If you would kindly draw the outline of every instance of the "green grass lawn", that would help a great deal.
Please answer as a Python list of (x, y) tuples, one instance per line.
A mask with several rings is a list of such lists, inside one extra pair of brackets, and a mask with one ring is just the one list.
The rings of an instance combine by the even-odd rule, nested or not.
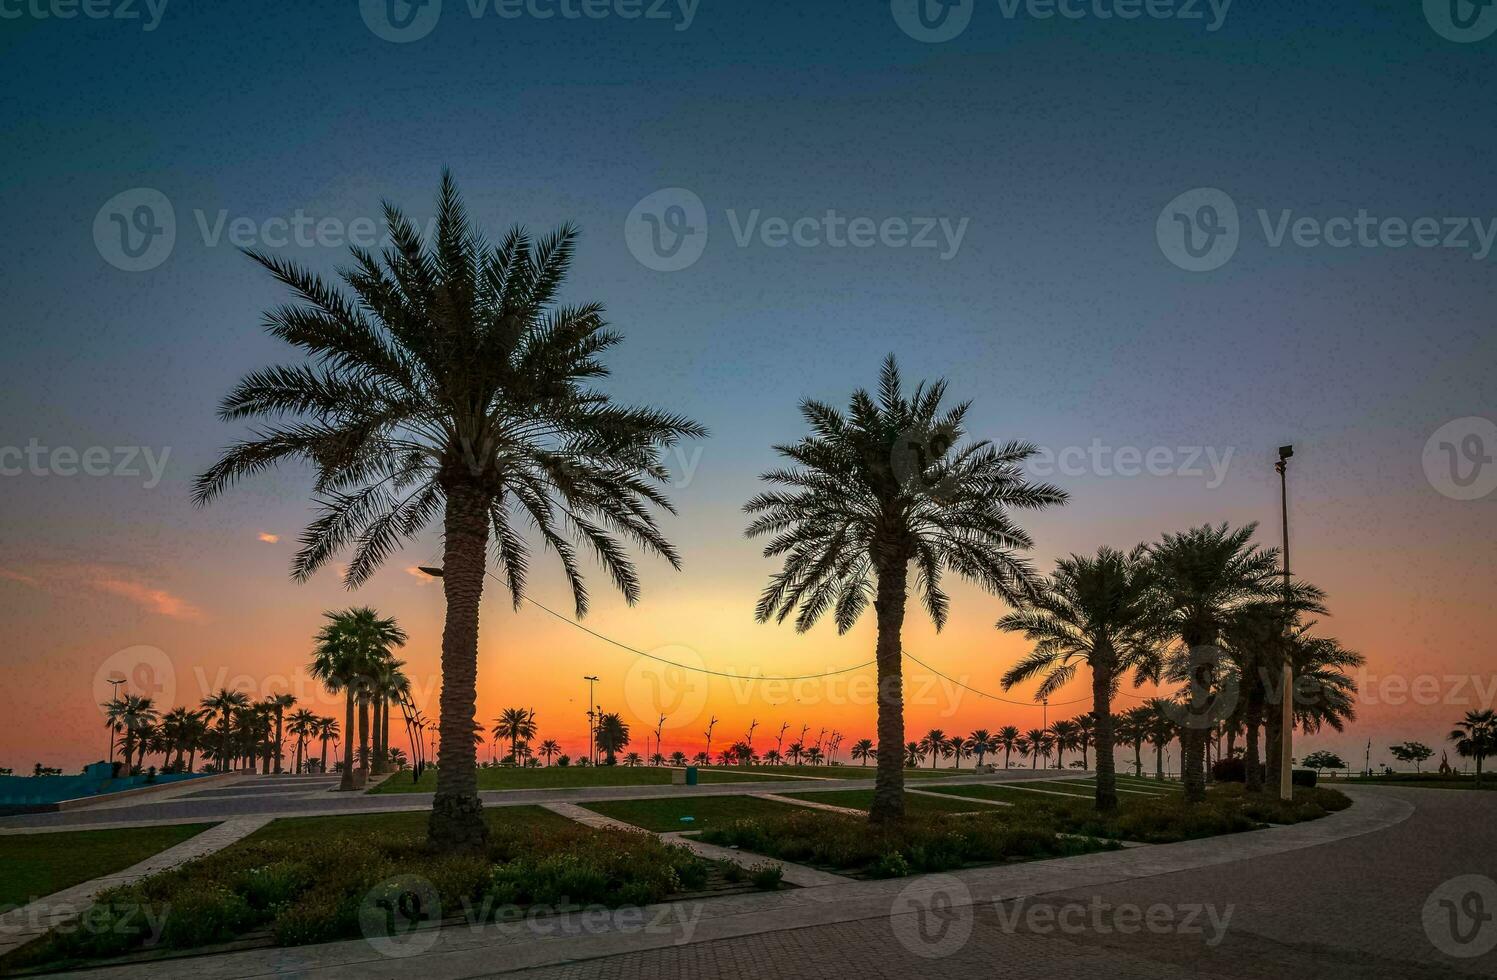
[[(709, 887), (715, 865), (649, 834), (590, 828), (536, 806), (485, 808), (488, 838), (483, 854), (463, 854), (427, 849), (425, 812), (347, 815), (280, 819), (219, 852), (101, 894), (89, 914), (89, 927), (54, 932), (0, 958), (0, 971), (38, 967), (66, 969), (129, 954), (155, 955), (215, 946), (247, 938), (287, 947), (357, 938), (372, 928), (393, 928), (393, 938), (410, 930), (403, 922), (382, 927), (379, 909), (416, 908), (424, 919), (463, 917), (470, 928), (533, 908), (550, 909), (563, 902), (586, 906), (643, 906)], [(772, 879), (756, 887), (777, 887), (779, 874)], [(121, 839), (122, 831), (109, 831), (111, 844)], [(163, 975), (189, 971), (162, 969)]]
[[(597, 801), (579, 804), (590, 810), (654, 832), (695, 831), (716, 827), (736, 819), (778, 814), (797, 808), (792, 805), (748, 796), (702, 796), (647, 800)], [(681, 817), (693, 816), (692, 822), (682, 822)]]
[(22, 904), (89, 880), (122, 870), (211, 828), (212, 822), (156, 827), (0, 836), (0, 906)]
[[(872, 804), (873, 790), (832, 790), (834, 791), (781, 794), (791, 798), (867, 811)], [(906, 813), (914, 814), (971, 812), (982, 808), (981, 804), (965, 803), (959, 800), (949, 800), (918, 794), (906, 793), (905, 798)]]
[(1392, 776), (1354, 777), (1342, 777), (1331, 775), (1321, 775), (1320, 782), (1327, 785), (1372, 786), (1385, 785), (1389, 786), (1490, 791), (1497, 790), (1497, 774), (1484, 772), (1479, 786), (1472, 776), (1443, 776), (1438, 773), (1414, 774), (1400, 773)]
[[(672, 769), (661, 767), (566, 767), (553, 766), (529, 769), (520, 769), (511, 767), (479, 769), (478, 774), (479, 791), (578, 788), (612, 786), (665, 785), (672, 783)], [(435, 792), (437, 773), (429, 768), (417, 783), (408, 772), (393, 774), (370, 792), (377, 793), (428, 793)], [(703, 783), (748, 782), (766, 780), (771, 775), (730, 770), (702, 768), (699, 772), (699, 781)]]
[[(851, 780), (864, 779), (871, 780), (875, 778), (875, 767), (871, 765), (831, 765), (813, 766), (807, 765), (741, 766), (702, 768), (701, 773), (749, 773), (759, 776), (779, 775), (794, 777), (808, 777), (826, 780)], [(971, 770), (938, 769), (932, 770), (928, 768), (919, 769), (907, 768), (903, 770), (906, 778), (926, 778), (970, 774)]]

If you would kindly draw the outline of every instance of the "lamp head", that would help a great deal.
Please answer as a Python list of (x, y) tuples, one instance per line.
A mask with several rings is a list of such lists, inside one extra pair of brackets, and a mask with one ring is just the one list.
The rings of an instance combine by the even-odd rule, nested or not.
[(1293, 446), (1291, 445), (1280, 446), (1278, 451), (1280, 460), (1285, 460), (1293, 456)]

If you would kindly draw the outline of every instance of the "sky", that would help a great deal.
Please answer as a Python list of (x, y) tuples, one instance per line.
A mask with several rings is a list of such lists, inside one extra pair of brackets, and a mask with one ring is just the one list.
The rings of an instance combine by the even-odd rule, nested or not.
[[(1354, 726), (1301, 739), (1355, 761), (1409, 738), (1436, 746), (1464, 711), (1493, 704), (1497, 425), (1494, 136), (1495, 23), (1458, 30), (1434, 1), (1320, 5), (974, 0), (841, 3), (632, 0), (404, 0), (271, 5), (0, 0), (4, 212), (11, 220), (0, 380), (0, 606), (9, 641), (0, 652), (0, 767), (74, 766), (104, 756), (109, 676), (175, 706), (227, 684), (259, 696), (288, 689), (323, 714), (338, 706), (305, 677), (323, 611), (366, 603), (398, 618), (412, 636), (403, 657), (428, 710), (436, 709), (441, 588), (413, 570), (441, 553), (429, 533), (353, 595), (331, 569), (305, 585), (290, 581), (288, 563), (309, 513), (309, 473), (293, 467), (252, 479), (206, 510), (190, 505), (191, 480), (245, 429), (216, 419), (216, 404), (244, 372), (296, 358), (261, 329), (262, 312), (288, 298), (236, 246), (258, 247), (331, 274), (392, 201), (426, 222), (443, 168), (451, 169), (482, 229), (581, 227), (567, 302), (601, 301), (626, 341), (610, 355), (610, 395), (690, 414), (712, 432), (670, 459), (679, 516), (666, 522), (686, 570), (643, 561), (644, 600), (630, 609), (596, 576), (590, 630), (671, 661), (760, 678), (824, 674), (872, 659), (872, 616), (845, 635), (754, 622), (754, 601), (775, 567), (744, 534), (742, 510), (779, 443), (801, 435), (800, 398), (844, 403), (892, 351), (909, 379), (944, 377), (972, 405), (972, 434), (1045, 447), (1030, 471), (1071, 493), (1067, 507), (1023, 515), (1036, 565), (1209, 522), (1260, 523), (1263, 544), (1279, 540), (1275, 447), (1291, 442), (1290, 520), (1295, 571), (1328, 591), (1332, 614), (1318, 628), (1368, 657)], [(666, 706), (665, 751), (735, 740), (757, 721), (756, 748), (785, 726), (872, 736), (871, 668), (791, 684), (681, 674), (491, 592), (481, 614), (478, 717), (486, 724), (509, 705), (535, 708), (543, 737), (574, 751), (586, 740), (587, 683), (643, 737)], [(1082, 680), (1041, 708), (998, 682), (1026, 644), (994, 629), (1004, 603), (960, 585), (944, 632), (911, 609), (907, 649), (966, 688), (909, 665), (907, 730), (1026, 727), (1085, 710)], [(569, 609), (559, 569), (546, 567), (530, 591), (551, 609)]]

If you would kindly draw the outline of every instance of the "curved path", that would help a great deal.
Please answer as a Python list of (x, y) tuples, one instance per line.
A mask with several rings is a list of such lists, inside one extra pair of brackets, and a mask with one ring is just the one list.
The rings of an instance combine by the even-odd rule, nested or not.
[[(1356, 806), (1313, 823), (1203, 840), (893, 881), (843, 882), (782, 892), (666, 905), (628, 914), (582, 913), (501, 925), (448, 926), (425, 936), (411, 958), (391, 958), (364, 941), (247, 952), (177, 962), (202, 980), (284, 974), (313, 977), (420, 975), (425, 980), (522, 973), (537, 980), (600, 977), (946, 977), (966, 975), (1034, 977), (1315, 977), (1404, 978), (1497, 975), (1497, 951), (1462, 960), (1442, 951), (1470, 952), (1438, 929), (1428, 934), (1421, 915), (1430, 892), (1458, 874), (1497, 874), (1497, 794), (1365, 788), (1351, 790)], [(90, 975), (160, 977), (160, 965), (99, 971)], [(1497, 942), (1497, 922), (1480, 924), (1478, 943)]]

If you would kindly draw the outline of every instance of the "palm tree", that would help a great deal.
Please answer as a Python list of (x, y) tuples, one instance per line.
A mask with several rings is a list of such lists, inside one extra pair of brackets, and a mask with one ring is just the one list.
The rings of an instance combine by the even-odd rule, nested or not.
[(788, 746), (788, 751), (793, 765), (799, 766), (801, 763), (801, 758), (805, 750), (801, 742), (797, 741)]
[[(1142, 764), (1141, 755), (1142, 745), (1149, 737), (1152, 715), (1151, 709), (1146, 705), (1139, 705), (1112, 719), (1114, 736), (1118, 742), (1129, 745), (1133, 748), (1134, 757), (1135, 777), (1141, 777)], [(1102, 763), (1101, 749), (1099, 744), (1099, 774)]]
[(1051, 696), (1073, 678), (1079, 665), (1085, 664), (1091, 675), (1093, 716), (1100, 720), (1095, 731), (1098, 758), (1095, 805), (1100, 812), (1118, 809), (1114, 764), (1111, 699), (1125, 673), (1133, 669), (1135, 686), (1147, 679), (1157, 679), (1159, 623), (1146, 548), (1140, 546), (1127, 554), (1104, 546), (1093, 558), (1074, 554), (1059, 560), (1031, 609), (1008, 614), (998, 622), (998, 629), (1023, 633), (1035, 648), (1001, 678), (1005, 690), (1043, 674), (1044, 679), (1034, 693), (1037, 701)]
[(823, 750), (818, 746), (813, 746), (805, 750), (805, 756), (808, 763), (813, 766), (821, 765), (823, 758)]
[(321, 748), (320, 768), (322, 773), (328, 772), (327, 760), (328, 756), (328, 741), (338, 739), (340, 732), (339, 724), (336, 718), (328, 716), (319, 716), (316, 722), (314, 734), (320, 740)]
[(160, 730), (165, 742), (176, 755), (173, 765), (178, 771), (183, 771), (183, 759), (188, 747), (196, 732), (199, 719), (198, 713), (180, 705), (161, 718)]
[(374, 772), (381, 773), (389, 770), (390, 705), (401, 703), (410, 690), (410, 681), (401, 669), (405, 663), (387, 655), (379, 658), (372, 666), (368, 693), (373, 707), (374, 749)]
[(693, 758), (693, 762), (701, 766), (710, 765), (710, 755), (705, 751), (699, 751)]
[(577, 541), (593, 552), (631, 605), (639, 599), (639, 578), (618, 534), (679, 567), (679, 557), (646, 507), (671, 508), (659, 486), (669, 479), (659, 454), (683, 438), (705, 436), (704, 428), (680, 415), (616, 405), (591, 385), (608, 373), (599, 357), (621, 339), (606, 327), (600, 305), (558, 306), (555, 301), (571, 262), (577, 234), (570, 225), (536, 243), (518, 226), (491, 247), (472, 226), (450, 174), (443, 173), (433, 238), (427, 242), (395, 206), (384, 208), (391, 246), (381, 256), (356, 247), (353, 266), (339, 273), (346, 290), (273, 255), (248, 253), (302, 301), (267, 313), (270, 333), (306, 351), (311, 363), (250, 373), (226, 398), (219, 414), (226, 419), (260, 419), (252, 439), (232, 447), (197, 482), (194, 499), (203, 506), (239, 479), (291, 459), (306, 460), (316, 468), (315, 498), (321, 514), (306, 530), (291, 572), (304, 581), (347, 544), (355, 547), (344, 578), (350, 587), (363, 584), (398, 546), (442, 515), (446, 617), (442, 643), (441, 756), (429, 830), (430, 841), (457, 850), (481, 851), (486, 834), (477, 787), (474, 728), (479, 614), (490, 542), (513, 606), (522, 602), (531, 549), (516, 523), (523, 516), (564, 566), (579, 618), (590, 600), (577, 563)]
[(942, 729), (930, 729), (921, 739), (919, 744), (923, 753), (929, 755), (934, 770), (939, 757), (951, 755), (947, 737)]
[(228, 771), (231, 764), (231, 720), (234, 713), (247, 707), (249, 703), (248, 696), (242, 692), (222, 688), (217, 692), (201, 700), (201, 706), (211, 717), (217, 715), (221, 739), (217, 762), (223, 771)]
[(919, 742), (912, 741), (905, 744), (903, 754), (903, 765), (913, 768), (916, 767), (924, 760), (924, 752)]
[(1080, 739), (1079, 731), (1074, 722), (1067, 720), (1058, 720), (1050, 725), (1050, 732), (1056, 751), (1056, 768), (1064, 769), (1063, 755), (1066, 750), (1079, 749)]
[(374, 678), (384, 662), (390, 659), (390, 647), (404, 647), (408, 637), (392, 618), (381, 617), (371, 607), (358, 607), (339, 612), (324, 612), (327, 622), (317, 635), (313, 662), (308, 666), (309, 673), (335, 693), (345, 693), (344, 756), (340, 790), (350, 790), (355, 787), (353, 734), (356, 702), (358, 706), (359, 758), (361, 768), (368, 763), (369, 755), (368, 706)]
[(1082, 770), (1090, 769), (1088, 751), (1094, 741), (1096, 729), (1096, 715), (1092, 713), (1084, 713), (1071, 720), (1076, 727), (1076, 746), (1082, 754)]
[(904, 742), (901, 635), (912, 563), (924, 606), (939, 631), (944, 626), (950, 604), (940, 579), (947, 569), (1020, 607), (1033, 591), (1033, 572), (1019, 553), (1033, 546), (1030, 537), (1009, 516), (1012, 508), (1039, 508), (1064, 503), (1066, 496), (1059, 488), (1026, 482), (1018, 465), (1038, 450), (1028, 443), (1012, 442), (999, 447), (982, 440), (960, 446), (969, 402), (942, 410), (946, 382), (922, 383), (906, 397), (893, 355), (883, 363), (877, 399), (863, 389), (854, 392), (846, 416), (827, 404), (807, 399), (800, 409), (813, 434), (775, 450), (795, 465), (764, 474), (765, 481), (787, 487), (758, 494), (744, 508), (756, 517), (746, 533), (773, 536), (764, 554), (784, 560), (757, 604), (758, 619), (783, 621), (798, 608), (795, 629), (805, 632), (830, 609), (841, 634), (851, 628), (871, 601), (877, 615), (878, 715), (878, 762), (870, 822), (901, 820), (904, 810), (901, 746)]
[(558, 742), (553, 739), (545, 739), (539, 746), (539, 754), (545, 758), (545, 765), (549, 768), (553, 757), (561, 752), (561, 748)]
[(293, 706), (297, 703), (296, 697), (288, 693), (273, 695), (266, 702), (273, 710), (275, 719), (274, 772), (278, 774), (282, 772), (283, 746), (283, 726), (285, 710)]
[(295, 771), (298, 775), (304, 771), (303, 761), (307, 741), (316, 731), (318, 720), (318, 716), (306, 708), (300, 708), (289, 717), (288, 730), (296, 738)]
[(600, 716), (598, 720), (597, 739), (597, 748), (605, 754), (605, 765), (616, 766), (616, 754), (630, 743), (629, 727), (617, 713), (608, 713)]
[(1040, 728), (1034, 728), (1025, 732), (1020, 741), (1021, 752), (1032, 760), (1031, 768), (1036, 770), (1041, 756), (1046, 756), (1048, 765), (1048, 757), (1051, 740), (1048, 730)]
[(404, 751), (397, 747), (388, 749), (389, 762), (395, 766), (398, 771), (403, 771), (409, 766), (409, 761)]
[(863, 738), (856, 741), (850, 749), (851, 757), (860, 761), (865, 768), (870, 758), (876, 758), (877, 749), (871, 738)]
[[(113, 725), (124, 737), (122, 751), (125, 766), (124, 770), (127, 775), (144, 760), (146, 739), (160, 716), (151, 698), (135, 695), (126, 694), (102, 705), (106, 711), (107, 724)], [(140, 746), (140, 759), (131, 763), (136, 746)]]
[(976, 758), (975, 766), (982, 766), (986, 754), (996, 751), (994, 737), (987, 729), (976, 729), (964, 740), (964, 746), (967, 752)]
[[(1001, 728), (994, 737), (994, 752), (1001, 748), (1005, 754), (1005, 769), (1010, 769), (1011, 756), (1015, 750), (1019, 748), (1019, 741), (1021, 737), (1020, 731), (1017, 726), (1009, 725)], [(1021, 749), (1021, 759), (1023, 754)]]
[(519, 765), (520, 761), (515, 753), (515, 747), (520, 740), (533, 738), (537, 732), (534, 709), (506, 708), (496, 722), (491, 735), (496, 739), (508, 739), (511, 744), (510, 758), (513, 764)]
[(199, 750), (206, 747), (206, 741), (210, 728), (202, 711), (189, 712), (187, 721), (182, 727), (180, 737), (188, 755), (184, 772), (190, 773), (195, 771), (196, 756)]
[(1184, 795), (1188, 803), (1205, 800), (1204, 730), (1217, 722), (1208, 699), (1213, 670), (1212, 654), (1235, 611), (1243, 605), (1267, 598), (1273, 593), (1279, 552), (1251, 544), (1256, 522), (1233, 531), (1224, 523), (1217, 526), (1206, 525), (1175, 534), (1167, 534), (1149, 549), (1160, 626), (1183, 645), (1183, 655), (1175, 674), (1189, 682), (1189, 701), (1180, 730)]
[(1154, 746), (1156, 754), (1156, 779), (1164, 780), (1163, 752), (1166, 746), (1178, 736), (1182, 741), (1182, 758), (1183, 752), (1184, 728), (1176, 723), (1174, 719), (1180, 714), (1180, 706), (1165, 699), (1156, 698), (1150, 700), (1145, 706), (1148, 713), (1148, 741)]
[(670, 757), (671, 764), (676, 767), (683, 767), (688, 763), (688, 758), (685, 752), (679, 750), (672, 753)]
[(1457, 753), (1463, 758), (1472, 758), (1475, 764), (1475, 785), (1481, 786), (1484, 758), (1497, 753), (1497, 712), (1490, 708), (1468, 711), (1446, 738), (1454, 743)]

